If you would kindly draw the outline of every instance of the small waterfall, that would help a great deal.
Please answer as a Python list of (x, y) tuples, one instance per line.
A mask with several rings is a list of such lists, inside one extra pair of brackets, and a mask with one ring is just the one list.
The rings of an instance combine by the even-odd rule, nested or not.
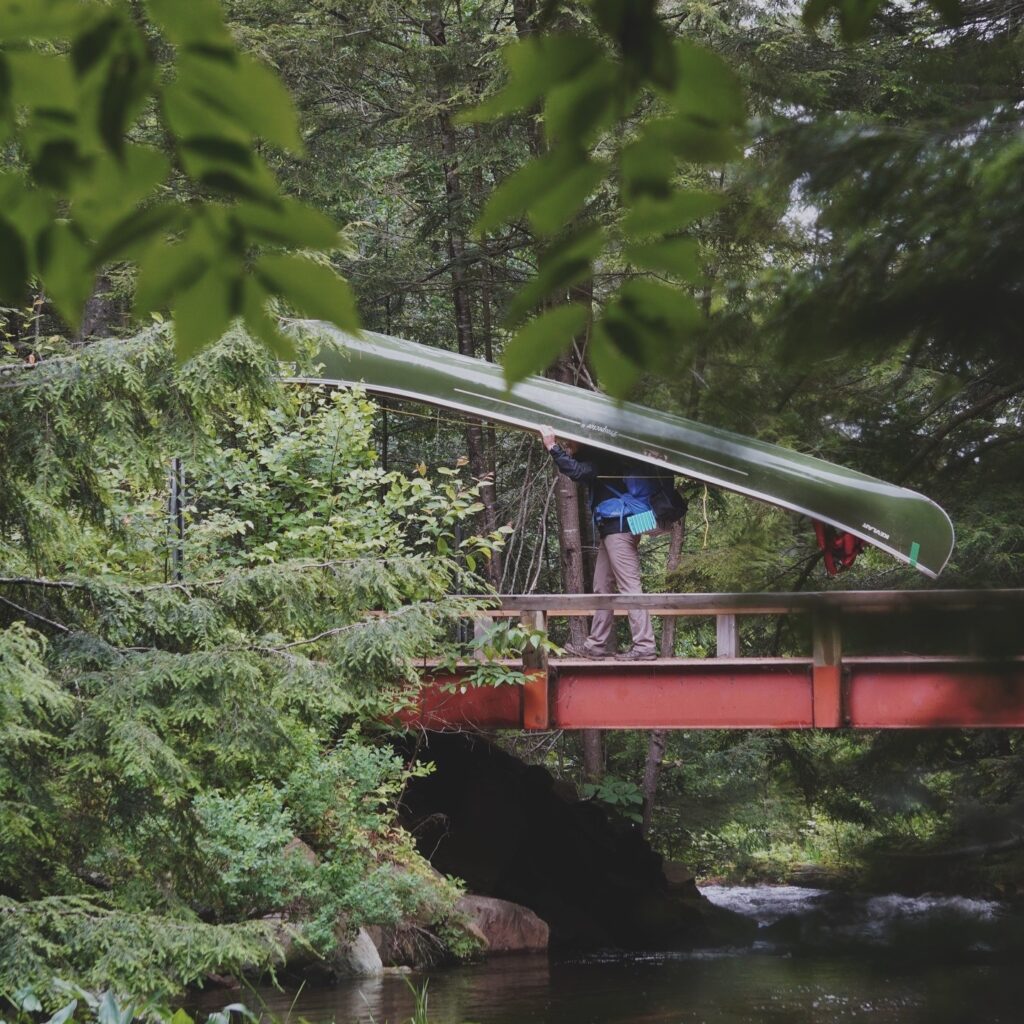
[(818, 902), (830, 895), (828, 890), (790, 886), (724, 886), (711, 885), (700, 887), (700, 892), (714, 904), (752, 918), (762, 925), (770, 925), (785, 917), (807, 913), (815, 908)]
[(956, 896), (936, 895), (913, 896), (843, 893), (789, 886), (753, 886), (745, 887), (705, 886), (700, 890), (711, 902), (756, 920), (760, 926), (758, 938), (763, 945), (799, 948), (805, 952), (828, 950), (882, 949), (909, 957), (1001, 954), (1024, 951), (1024, 918), (1001, 902)]

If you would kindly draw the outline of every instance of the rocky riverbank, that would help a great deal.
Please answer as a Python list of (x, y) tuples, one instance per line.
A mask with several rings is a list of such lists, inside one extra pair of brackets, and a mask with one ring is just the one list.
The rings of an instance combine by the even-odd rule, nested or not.
[[(343, 920), (337, 921), (337, 946), (326, 960), (302, 942), (303, 907), (266, 919), (283, 951), (283, 974), (297, 976), (370, 977), (392, 970), (427, 967), (464, 958), (560, 949), (587, 950), (664, 950), (750, 941), (755, 929), (748, 919), (716, 906), (702, 896), (685, 864), (667, 863), (649, 846), (634, 823), (610, 814), (600, 804), (580, 798), (573, 788), (555, 780), (545, 768), (523, 763), (484, 738), (468, 734), (421, 734), (401, 751), (405, 757), (435, 766), (429, 773), (411, 778), (399, 807), (400, 820), (442, 883), (445, 877), (462, 881), (467, 891), (440, 919), (434, 906), (401, 921), (367, 925), (354, 930)], [(317, 853), (296, 839), (285, 853), (315, 862)]]

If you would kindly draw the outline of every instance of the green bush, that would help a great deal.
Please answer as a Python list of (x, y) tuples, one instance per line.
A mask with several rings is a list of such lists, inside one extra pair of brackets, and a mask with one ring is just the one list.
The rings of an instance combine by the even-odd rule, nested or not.
[[(260, 917), (292, 922), (321, 954), (364, 922), (444, 921), (458, 892), (431, 874), (394, 820), (394, 803), (406, 776), (381, 725), (416, 682), (424, 654), (452, 655), (452, 624), (482, 604), (449, 592), (485, 590), (460, 553), (456, 528), (476, 514), (476, 490), (455, 472), (409, 478), (377, 469), (370, 439), (373, 407), (358, 391), (335, 394), (259, 382), (266, 358), (242, 334), (230, 333), (200, 365), (174, 373), (170, 339), (156, 331), (117, 350), (100, 345), (49, 366), (0, 400), (0, 434), (14, 423), (35, 454), (0, 465), (0, 567), (9, 601), (49, 632), (48, 640), (19, 621), (0, 623), (0, 989), (44, 987), (54, 978), (141, 995), (170, 994), (213, 973), (266, 967), (276, 959), (275, 930)], [(164, 467), (171, 453), (186, 450), (186, 555), (182, 580), (168, 572)], [(479, 556), (501, 539), (469, 536), (464, 543)]]

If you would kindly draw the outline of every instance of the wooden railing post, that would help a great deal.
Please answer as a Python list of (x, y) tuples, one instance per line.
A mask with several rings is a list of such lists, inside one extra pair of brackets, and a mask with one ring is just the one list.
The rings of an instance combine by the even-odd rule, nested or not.
[(737, 618), (735, 614), (718, 614), (716, 618), (716, 658), (734, 658), (738, 656), (738, 631)]
[(493, 617), (480, 613), (474, 615), (472, 621), (474, 646), (473, 649), (473, 656), (475, 660), (482, 661), (486, 659), (480, 642), (494, 626), (494, 621)]
[[(547, 653), (543, 646), (535, 647), (528, 643), (523, 648), (523, 671), (527, 678), (523, 686), (523, 728), (529, 730), (547, 730), (550, 724), (549, 676)], [(520, 618), (523, 629), (531, 631), (540, 631), (546, 639), (547, 633), (547, 613), (541, 610), (523, 611)]]
[(813, 649), (812, 680), (812, 713), (814, 726), (821, 728), (836, 728), (843, 725), (841, 643), (840, 619), (838, 609), (819, 607), (812, 613)]

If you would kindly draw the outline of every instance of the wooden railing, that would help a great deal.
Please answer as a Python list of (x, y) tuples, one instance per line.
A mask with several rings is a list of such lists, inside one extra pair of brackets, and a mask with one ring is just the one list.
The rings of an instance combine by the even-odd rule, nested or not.
[(870, 591), (838, 591), (787, 593), (725, 593), (521, 595), (502, 595), (499, 607), (484, 616), (517, 617), (532, 628), (546, 630), (549, 618), (588, 616), (601, 609), (623, 617), (636, 610), (646, 610), (652, 615), (668, 617), (700, 617), (716, 619), (717, 657), (738, 657), (738, 621), (744, 616), (811, 615), (814, 648), (836, 646), (841, 620), (865, 615), (876, 616), (964, 614), (966, 630), (990, 623), (989, 616), (995, 614), (1002, 620), (1011, 615), (1020, 615), (1021, 637), (1005, 637), (1009, 641), (1018, 640), (1020, 649), (1024, 651), (1024, 589), (996, 589), (986, 590)]
[[(447, 698), (425, 708), (423, 722), (530, 728), (736, 727), (743, 728), (986, 726), (1024, 726), (1024, 590), (845, 591), (759, 594), (507, 595), (478, 621), (518, 617), (528, 629), (547, 632), (551, 619), (582, 617), (604, 609), (621, 616), (640, 608), (658, 616), (714, 618), (716, 639), (715, 658), (669, 658), (637, 662), (546, 657), (543, 647), (525, 649), (522, 665), (529, 680), (513, 703), (508, 694), (469, 693), (461, 706)], [(739, 625), (745, 616), (810, 616), (810, 651), (792, 656), (741, 655)], [(844, 639), (851, 638), (850, 622), (872, 618), (889, 640), (898, 636), (897, 649), (870, 648), (871, 636), (859, 635), (856, 655), (844, 652)]]

